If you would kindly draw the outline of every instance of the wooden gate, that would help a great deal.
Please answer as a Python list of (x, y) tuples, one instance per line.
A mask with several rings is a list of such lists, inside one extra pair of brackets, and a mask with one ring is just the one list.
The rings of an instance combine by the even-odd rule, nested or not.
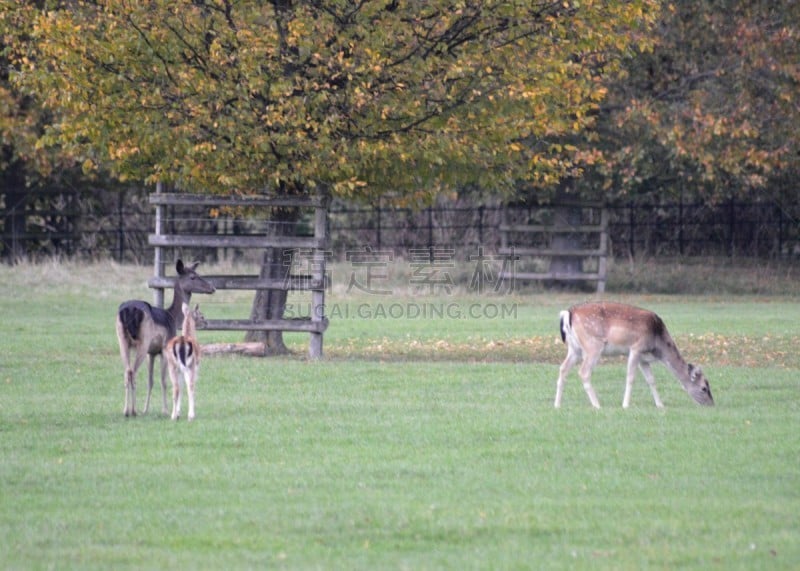
[[(595, 281), (598, 294), (604, 292), (607, 278), (607, 258), (609, 254), (608, 233), (608, 210), (601, 205), (591, 204), (561, 204), (529, 208), (525, 220), (508, 220), (508, 210), (504, 213), (506, 217), (501, 227), (501, 246), (499, 254), (515, 258), (512, 270), (502, 273), (501, 277), (508, 280), (526, 280), (560, 282)], [(577, 261), (577, 268), (570, 271), (559, 270), (553, 262), (559, 258)], [(518, 268), (533, 260), (541, 261), (548, 269), (528, 270)], [(573, 220), (551, 214), (561, 209), (569, 210), (576, 215)], [(571, 245), (558, 244), (558, 239), (568, 237)]]
[[(154, 247), (154, 266), (155, 276), (148, 281), (148, 285), (155, 290), (156, 305), (164, 307), (164, 289), (174, 287), (174, 279), (164, 276), (163, 249), (186, 247), (262, 249), (305, 250), (311, 254), (310, 274), (290, 275), (285, 279), (264, 278), (251, 275), (203, 276), (218, 289), (259, 290), (276, 289), (280, 290), (309, 291), (311, 295), (311, 313), (309, 317), (255, 321), (251, 319), (221, 320), (208, 320), (207, 330), (220, 330), (306, 332), (310, 334), (309, 355), (312, 359), (321, 358), (323, 353), (323, 334), (329, 323), (324, 314), (325, 272), (325, 251), (328, 246), (327, 221), (328, 199), (323, 197), (220, 196), (161, 192), (158, 190), (148, 198), (155, 207), (155, 232), (148, 237), (148, 243)], [(195, 207), (207, 210), (214, 208), (283, 207), (311, 209), (313, 213), (313, 236), (288, 236), (257, 234), (231, 235), (199, 234), (169, 234), (164, 232), (165, 208), (170, 206)]]

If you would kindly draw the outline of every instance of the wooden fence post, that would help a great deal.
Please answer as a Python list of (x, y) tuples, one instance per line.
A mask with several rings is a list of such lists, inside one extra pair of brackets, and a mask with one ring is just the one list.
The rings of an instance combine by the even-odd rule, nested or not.
[(600, 235), (598, 266), (598, 270), (597, 293), (604, 293), (607, 279), (607, 265), (608, 247), (609, 241), (608, 237), (609, 219), (609, 213), (607, 207), (603, 206), (601, 210)]
[[(324, 304), (326, 250), (329, 246), (327, 227), (328, 198), (324, 197), (302, 198), (294, 197), (238, 196), (217, 196), (163, 193), (159, 184), (156, 193), (150, 195), (150, 203), (156, 206), (156, 231), (148, 237), (149, 244), (155, 248), (155, 276), (149, 280), (148, 286), (161, 291), (163, 303), (163, 288), (173, 287), (173, 280), (164, 276), (161, 252), (163, 248), (189, 247), (194, 248), (248, 248), (257, 249), (272, 248), (311, 253), (309, 273), (278, 278), (267, 276), (204, 276), (218, 290), (230, 289), (247, 290), (287, 290), (309, 291), (312, 297), (311, 317), (293, 318), (220, 320), (208, 319), (205, 329), (212, 330), (305, 332), (310, 334), (309, 357), (317, 360), (322, 357), (322, 335), (328, 325)], [(163, 208), (177, 206), (208, 208), (222, 206), (250, 208), (268, 208), (283, 207), (315, 209), (314, 236), (297, 236), (250, 234), (220, 235), (215, 233), (205, 234), (163, 233)]]
[[(154, 274), (156, 278), (163, 278), (165, 274), (162, 258), (162, 248), (159, 246), (154, 246)], [(163, 233), (163, 219), (164, 205), (156, 204), (155, 211), (155, 235), (160, 237)], [(157, 307), (164, 307), (164, 287), (154, 289), (154, 302)], [(156, 185), (156, 194), (162, 194), (163, 190), (162, 182), (158, 181)]]
[[(608, 233), (608, 211), (605, 205), (591, 204), (567, 204), (571, 207), (593, 208), (600, 211), (600, 223), (583, 224), (580, 220), (568, 220), (566, 224), (562, 221), (558, 223), (518, 224), (507, 221), (500, 225), (501, 237), (500, 255), (529, 256), (536, 259), (549, 261), (559, 257), (572, 257), (580, 260), (596, 259), (597, 268), (593, 271), (558, 269), (550, 265), (549, 271), (501, 272), (500, 279), (542, 281), (595, 281), (598, 294), (604, 292), (607, 279)], [(552, 237), (565, 234), (571, 234), (581, 236), (596, 236), (599, 243), (595, 246), (589, 245), (561, 247)], [(510, 234), (527, 237), (527, 244), (533, 242), (533, 246), (521, 244), (511, 239)], [(546, 246), (539, 245), (546, 241), (550, 241)], [(564, 205), (549, 205), (558, 207)]]
[[(322, 248), (314, 248), (312, 256), (312, 280), (321, 284), (320, 288), (312, 290), (312, 308), (311, 321), (321, 325), (325, 319), (324, 289), (326, 285), (325, 261), (326, 253)], [(314, 236), (322, 242), (327, 242), (327, 201), (315, 208)], [(309, 355), (311, 359), (321, 359), (323, 355), (323, 334), (321, 330), (310, 333)]]

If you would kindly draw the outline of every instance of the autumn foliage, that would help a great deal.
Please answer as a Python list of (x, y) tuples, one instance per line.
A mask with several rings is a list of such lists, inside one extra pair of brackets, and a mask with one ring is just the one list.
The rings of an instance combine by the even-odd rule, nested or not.
[(407, 203), (419, 203), (438, 193), (470, 185), (507, 193), (522, 185), (548, 189), (564, 176), (580, 174), (582, 155), (569, 141), (592, 125), (608, 89), (606, 79), (616, 76), (623, 58), (652, 48), (651, 28), (659, 13), (657, 0), (556, 2), (545, 1), (466, 2), (397, 0), (306, 2), (293, 1), (163, 0), (139, 2), (100, 0), (50, 3), (46, 10), (25, 4), (14, 9), (27, 13), (29, 40), (15, 57), (16, 81), (58, 117), (42, 140), (80, 159), (86, 170), (109, 168), (120, 178), (167, 181), (192, 190), (301, 193), (327, 191), (346, 197), (393, 193)]
[(24, 163), (28, 173), (47, 176), (77, 162), (87, 173), (110, 172), (122, 180), (171, 183), (192, 191), (231, 192), (333, 193), (344, 198), (390, 196), (402, 204), (421, 204), (440, 193), (470, 188), (501, 196), (551, 193), (566, 177), (581, 195), (604, 199), (673, 193), (713, 201), (740, 196), (776, 198), (800, 172), (800, 47), (800, 5), (792, 1), (737, 0), (663, 1), (462, 1), (340, 0), (323, 2), (202, 0), (61, 0), (26, 2), (0, 0), (0, 26), (5, 74), (0, 78), (0, 134), (3, 146), (2, 166)]
[[(798, 198), (778, 195), (800, 171), (800, 105), (800, 3), (753, 0), (676, 1), (667, 5), (657, 32), (655, 49), (628, 62), (625, 81), (612, 82), (605, 114), (598, 127), (602, 160), (598, 160), (601, 184), (608, 196), (653, 193), (684, 193), (690, 198), (715, 201), (744, 196), (752, 198), (769, 193), (772, 199), (794, 201)], [(770, 182), (779, 184), (770, 190)]]

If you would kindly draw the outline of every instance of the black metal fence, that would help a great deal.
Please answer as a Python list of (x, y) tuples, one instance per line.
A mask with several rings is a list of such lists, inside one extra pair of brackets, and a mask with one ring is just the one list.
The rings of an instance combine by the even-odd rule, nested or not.
[[(800, 205), (786, 206), (771, 201), (744, 202), (732, 201), (715, 204), (641, 201), (609, 204), (609, 233), (612, 255), (617, 257), (666, 256), (737, 256), (773, 259), (800, 258)], [(154, 230), (154, 209), (148, 203), (146, 190), (133, 188), (120, 192), (97, 190), (58, 198), (63, 208), (34, 201), (14, 208), (25, 208), (23, 212), (10, 212), (6, 205), (0, 203), (0, 255), (7, 260), (21, 252), (28, 257), (62, 255), (89, 258), (113, 258), (119, 261), (150, 263), (153, 255), (146, 238)], [(348, 252), (368, 247), (393, 251), (396, 256), (403, 257), (421, 249), (446, 248), (453, 250), (456, 258), (466, 259), (479, 248), (489, 252), (500, 247), (500, 230), (504, 209), (511, 208), (515, 218), (537, 220), (550, 206), (520, 206), (449, 204), (418, 210), (355, 205), (335, 202), (330, 211), (331, 257), (345, 260)], [(231, 213), (217, 212), (201, 218), (175, 207), (166, 212), (165, 223), (170, 231), (177, 225), (196, 233), (235, 234), (260, 221), (236, 219)], [(233, 259), (246, 255), (233, 249), (200, 252), (206, 260)], [(11, 221), (16, 225), (24, 224), (24, 228), (9, 228)], [(302, 233), (303, 220), (297, 222)]]
[[(613, 256), (735, 256), (769, 258), (800, 257), (800, 204), (789, 208), (772, 203), (730, 201), (722, 204), (633, 202), (608, 205), (611, 252)], [(511, 209), (515, 218), (538, 220), (550, 205), (523, 207), (485, 206), (451, 206), (433, 207), (420, 211), (342, 206), (333, 208), (331, 212), (331, 234), (334, 240), (334, 253), (366, 244), (400, 253), (415, 249), (448, 246), (462, 252), (469, 252), (478, 248), (495, 249), (500, 247), (500, 230), (504, 210)]]
[(115, 191), (100, 188), (80, 190), (66, 189), (30, 192), (16, 195), (10, 200), (8, 194), (0, 196), (0, 258), (10, 263), (20, 258), (35, 258), (58, 256), (89, 258), (112, 258), (122, 261), (148, 262), (152, 260), (153, 254), (147, 243), (147, 234), (153, 231), (154, 211), (147, 201), (147, 193), (137, 187)]

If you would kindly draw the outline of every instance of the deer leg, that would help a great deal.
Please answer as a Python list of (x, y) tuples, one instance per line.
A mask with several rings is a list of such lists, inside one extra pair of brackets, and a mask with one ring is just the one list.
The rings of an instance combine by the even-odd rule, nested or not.
[(155, 355), (148, 354), (148, 388), (146, 400), (143, 412), (145, 414), (148, 412), (150, 403), (152, 390), (154, 381), (153, 378), (153, 374)]
[(180, 384), (181, 381), (177, 363), (170, 363), (168, 369), (172, 384), (173, 402), (171, 418), (173, 420), (177, 420), (180, 415), (180, 399), (181, 395)]
[(138, 370), (141, 365), (145, 355), (137, 350), (133, 365), (126, 368), (126, 401), (125, 416), (136, 416), (135, 403), (136, 377)]
[(568, 374), (579, 358), (579, 354), (573, 350), (571, 346), (568, 346), (568, 352), (567, 356), (559, 368), (559, 375), (557, 380), (556, 397), (555, 395), (554, 408), (560, 408), (565, 383)]
[(130, 358), (130, 348), (124, 331), (124, 327), (118, 315), (115, 321), (115, 326), (118, 339), (118, 343), (121, 359), (123, 363), (123, 384), (125, 393), (124, 408), (123, 412), (126, 417), (130, 414), (128, 408), (129, 404), (128, 383), (129, 374), (128, 373), (130, 366), (129, 362)]
[(637, 366), (641, 364), (639, 353), (633, 350), (631, 350), (629, 354), (628, 360), (625, 389), (622, 406), (624, 408), (628, 408), (630, 403), (631, 395)]
[(197, 375), (197, 368), (194, 367), (186, 371), (185, 379), (188, 401), (188, 420), (191, 421), (195, 418), (195, 383)]
[(131, 370), (130, 366), (126, 366), (124, 373), (124, 388), (125, 392), (124, 413), (125, 417), (135, 416), (135, 397), (134, 393), (135, 389), (135, 379), (133, 375), (133, 371)]
[(120, 346), (121, 354), (124, 367), (123, 378), (123, 384), (125, 393), (124, 408), (123, 412), (126, 417), (130, 416), (132, 404), (135, 402), (132, 397), (131, 393), (134, 380), (130, 363), (130, 356), (127, 347), (123, 347), (121, 341)]
[(162, 414), (166, 415), (168, 413), (167, 400), (167, 388), (166, 384), (167, 364), (167, 359), (166, 361), (163, 351), (160, 356), (161, 364), (161, 378), (162, 400)]
[(655, 379), (650, 366), (649, 363), (641, 362), (639, 366), (651, 390), (655, 403), (658, 408), (663, 408), (664, 406), (657, 391)]
[(582, 380), (584, 389), (593, 407), (599, 409), (600, 407), (599, 401), (591, 383), (591, 374), (601, 355), (601, 351), (597, 351), (596, 354), (592, 354), (585, 352), (583, 361), (579, 373)]
[(121, 358), (124, 370), (123, 375), (123, 380), (125, 395), (124, 408), (123, 412), (126, 417), (135, 415), (135, 368), (132, 368), (130, 360), (132, 348), (119, 317), (117, 317), (116, 324), (116, 329)]

